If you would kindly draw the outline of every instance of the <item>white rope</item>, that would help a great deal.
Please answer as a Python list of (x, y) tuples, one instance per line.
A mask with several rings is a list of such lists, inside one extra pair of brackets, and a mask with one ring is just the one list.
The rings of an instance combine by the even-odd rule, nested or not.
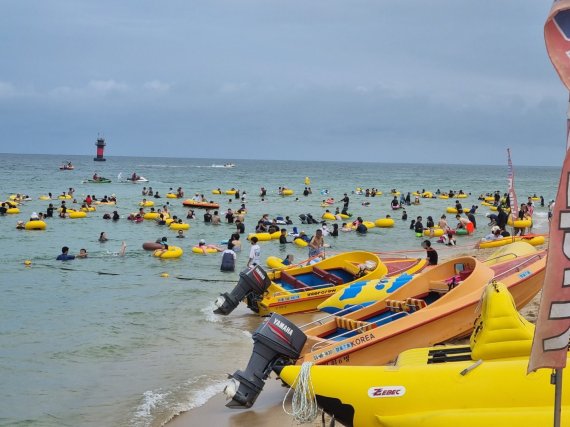
[(295, 421), (301, 424), (313, 422), (318, 416), (318, 407), (310, 375), (311, 362), (304, 362), (301, 367), (300, 373), (292, 385), (294, 389), (292, 400), (292, 411), (288, 412), (285, 406), (285, 402), (287, 399), (291, 389), (288, 390), (283, 400), (283, 409), (285, 413), (294, 417)]

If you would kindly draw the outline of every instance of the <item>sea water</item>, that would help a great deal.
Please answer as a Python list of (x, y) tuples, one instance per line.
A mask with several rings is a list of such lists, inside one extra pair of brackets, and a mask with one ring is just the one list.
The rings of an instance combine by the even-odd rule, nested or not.
[[(261, 320), (242, 306), (226, 318), (213, 314), (213, 302), (221, 292), (231, 291), (247, 261), (249, 245), (242, 236), (244, 250), (238, 254), (236, 273), (220, 273), (220, 255), (196, 255), (190, 249), (202, 238), (213, 244), (228, 239), (236, 226), (204, 224), (200, 209), (184, 239), (176, 239), (176, 233), (151, 221), (136, 224), (126, 220), (127, 214), (138, 211), (143, 186), (152, 186), (163, 198), (154, 200), (157, 207), (168, 203), (172, 212), (184, 219), (188, 210), (182, 206), (182, 200), (164, 198), (171, 188), (183, 187), (187, 198), (199, 193), (221, 204), (221, 219), (228, 208), (237, 209), (242, 203), (231, 196), (210, 194), (212, 189), (238, 189), (246, 195), (246, 232), (252, 232), (262, 214), (290, 216), (297, 228), (311, 235), (318, 226), (301, 224), (298, 215), (309, 213), (319, 219), (324, 210), (320, 205), (326, 191), (338, 201), (346, 191), (351, 199), (349, 211), (370, 221), (390, 214), (397, 220), (394, 229), (371, 229), (368, 234), (342, 233), (338, 238), (326, 237), (328, 254), (357, 249), (381, 252), (401, 249), (406, 256), (424, 256), (419, 240), (400, 217), (402, 211), (391, 211), (389, 190), (395, 188), (403, 192), (461, 189), (472, 196), (462, 200), (463, 207), (480, 206), (477, 215), (478, 228), (474, 236), (458, 237), (458, 248), (445, 248), (434, 243), (442, 258), (470, 250), (476, 241), (488, 232), (487, 208), (481, 206), (476, 196), (496, 190), (506, 191), (507, 166), (428, 165), (324, 162), (258, 161), (223, 159), (198, 159), (111, 157), (105, 162), (94, 162), (91, 156), (2, 155), (1, 200), (17, 192), (32, 197), (20, 207), (21, 213), (0, 218), (0, 425), (61, 426), (159, 426), (176, 414), (203, 404), (208, 398), (222, 390), (227, 373), (244, 367), (252, 349), (251, 334)], [(79, 202), (88, 194), (98, 197), (114, 194), (118, 200), (117, 206), (99, 206), (84, 219), (48, 219), (46, 231), (24, 231), (14, 228), (18, 220), (27, 221), (32, 212), (44, 212), (49, 202), (37, 198), (50, 192), (56, 196), (72, 187)], [(544, 167), (516, 167), (516, 191), (521, 202), (531, 194), (543, 195), (547, 204), (555, 196), (560, 169)], [(182, 259), (158, 260), (140, 246), (163, 236), (185, 250)], [(422, 199), (420, 205), (407, 207), (408, 219), (431, 215), (436, 221), (455, 200)], [(307, 259), (307, 249), (275, 242), (262, 242), (262, 256), (294, 254), (296, 261)], [(54, 260), (64, 245), (74, 254), (85, 247), (90, 257), (62, 263)], [(536, 206), (535, 231), (547, 231), (547, 209)], [(386, 194), (372, 199), (351, 193), (357, 188), (377, 188)], [(110, 184), (84, 183), (95, 172), (112, 180)], [(147, 178), (149, 183), (135, 184), (123, 180), (134, 172)], [(117, 222), (103, 220), (103, 214), (117, 209), (122, 218)], [(291, 187), (296, 193), (288, 198), (277, 195), (279, 186)], [(72, 161), (76, 170), (59, 171), (62, 161)], [(311, 180), (312, 195), (302, 195), (307, 175)], [(258, 195), (262, 185), (269, 193), (263, 202)], [(110, 238), (106, 243), (97, 242), (102, 231)], [(123, 241), (128, 246), (124, 257), (118, 254)], [(236, 168), (219, 167), (228, 162), (236, 162)], [(51, 200), (57, 208), (61, 201)]]

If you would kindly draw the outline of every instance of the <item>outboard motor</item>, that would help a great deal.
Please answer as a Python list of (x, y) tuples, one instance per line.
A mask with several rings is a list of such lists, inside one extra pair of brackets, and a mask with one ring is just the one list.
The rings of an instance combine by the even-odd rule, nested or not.
[(259, 311), (257, 304), (258, 300), (270, 286), (271, 281), (264, 270), (258, 265), (244, 272), (240, 272), (240, 278), (234, 289), (229, 293), (222, 294), (215, 302), (216, 308), (213, 313), (227, 315), (238, 306), (240, 301), (247, 297), (248, 307), (255, 312)]
[(291, 365), (300, 357), (300, 353), (306, 341), (307, 337), (298, 327), (281, 315), (273, 313), (267, 321), (258, 327), (252, 336), (254, 343), (253, 351), (245, 371), (237, 371), (228, 377), (233, 379), (223, 392), (232, 400), (225, 405), (230, 408), (248, 408), (253, 405), (264, 386), (265, 381), (275, 365)]

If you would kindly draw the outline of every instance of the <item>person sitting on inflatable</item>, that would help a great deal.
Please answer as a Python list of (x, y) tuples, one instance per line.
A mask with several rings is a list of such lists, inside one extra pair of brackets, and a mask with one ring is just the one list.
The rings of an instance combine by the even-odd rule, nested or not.
[(213, 249), (217, 251), (218, 252), (222, 252), (223, 250), (217, 246), (215, 245), (210, 244), (206, 244), (205, 240), (203, 239), (201, 239), (198, 244), (197, 248), (202, 250), (203, 254), (207, 254), (208, 253), (208, 249)]

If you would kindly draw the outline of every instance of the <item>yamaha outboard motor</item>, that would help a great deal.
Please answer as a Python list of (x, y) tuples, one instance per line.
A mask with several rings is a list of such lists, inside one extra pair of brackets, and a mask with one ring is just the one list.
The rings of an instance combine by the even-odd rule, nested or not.
[(264, 387), (265, 381), (275, 365), (291, 365), (300, 357), (300, 353), (306, 341), (307, 337), (298, 327), (281, 315), (273, 313), (270, 318), (257, 329), (252, 336), (254, 343), (253, 351), (245, 371), (237, 371), (228, 377), (232, 379), (229, 385), (225, 387), (224, 393), (232, 400), (225, 405), (230, 408), (247, 408), (251, 407)]
[(264, 270), (258, 265), (244, 272), (241, 272), (239, 281), (231, 293), (223, 293), (215, 302), (216, 308), (213, 313), (228, 315), (238, 306), (240, 301), (247, 297), (248, 306), (252, 311), (259, 312), (257, 301), (261, 298), (265, 291), (269, 288), (271, 281)]

